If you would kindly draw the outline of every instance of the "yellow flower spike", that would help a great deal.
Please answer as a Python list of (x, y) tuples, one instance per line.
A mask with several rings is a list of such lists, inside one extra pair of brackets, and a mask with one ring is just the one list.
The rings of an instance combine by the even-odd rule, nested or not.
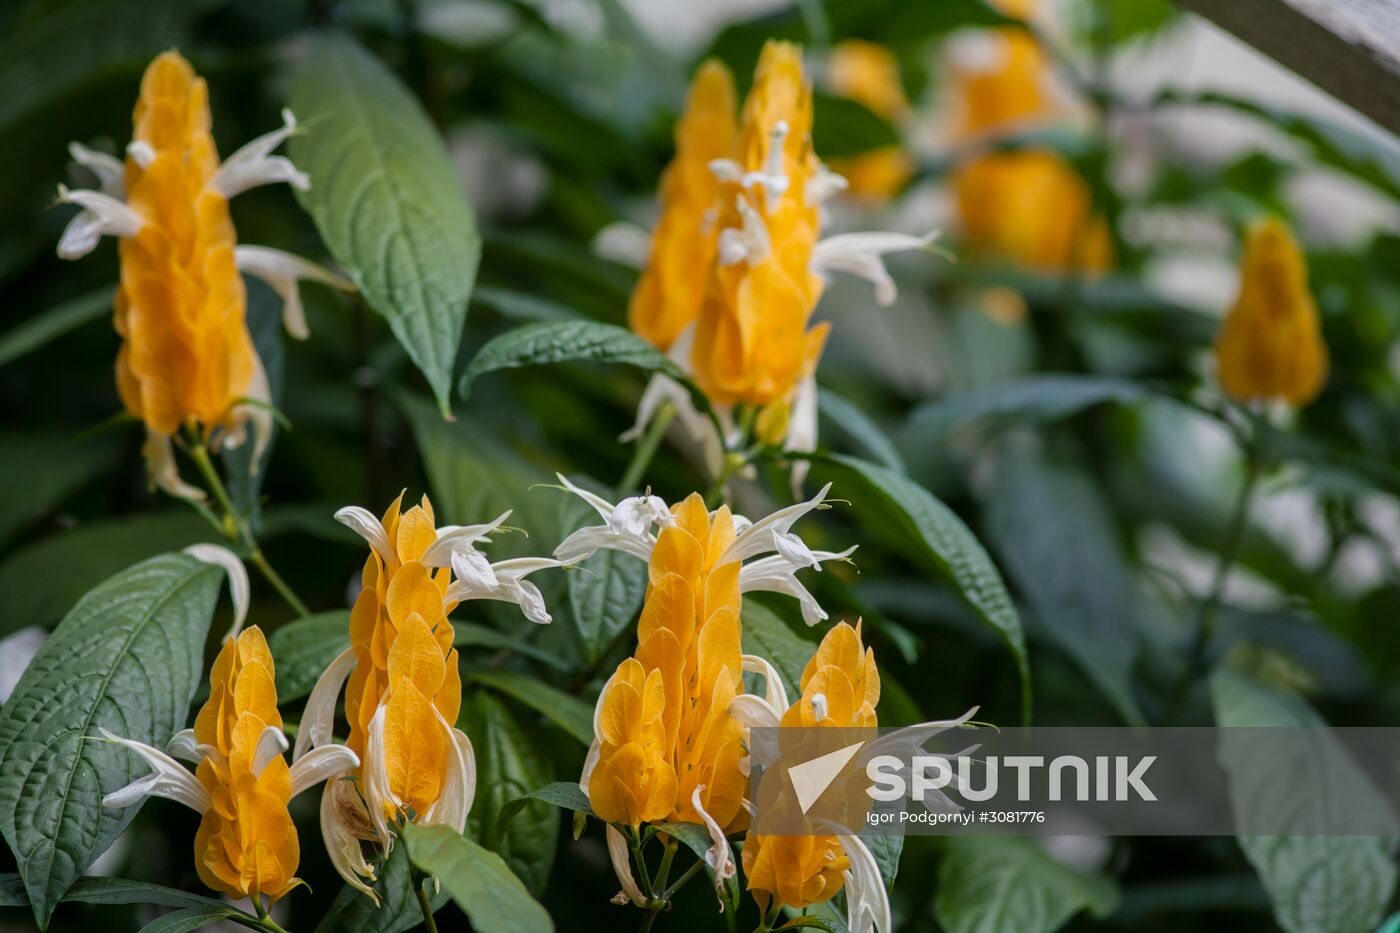
[(405, 818), (421, 825), (441, 824), (463, 832), (475, 792), (475, 761), (470, 739), (454, 726), (461, 704), (461, 682), (449, 613), (462, 601), (485, 598), (515, 602), (532, 622), (550, 622), (538, 589), (523, 578), (538, 569), (562, 566), (561, 560), (528, 558), (492, 563), (474, 547), (507, 520), (509, 512), (484, 525), (437, 527), (433, 506), (426, 496), (405, 510), (401, 493), (380, 518), (355, 505), (338, 510), (335, 518), (358, 533), (370, 547), (349, 624), (350, 646), (331, 662), (311, 692), (297, 738), (296, 753), (319, 751), (331, 742), (337, 702), (343, 690), (350, 730), (346, 745), (361, 757), (359, 766), (345, 771), (350, 780), (337, 782), (322, 800), (320, 827), (334, 868), (347, 882), (374, 899), (378, 897), (365, 882), (375, 876), (360, 841), (373, 841), (386, 851), (393, 843), (393, 824)]
[[(845, 40), (834, 47), (827, 63), (826, 83), (833, 92), (861, 103), (875, 113), (891, 120), (898, 120), (908, 112), (908, 103), (900, 80), (897, 61), (885, 46), (862, 40)], [(908, 154), (899, 146), (890, 146), (834, 161), (831, 167), (846, 179), (848, 191), (855, 196), (878, 202), (887, 199), (900, 190), (913, 174), (914, 166)]]
[(650, 257), (629, 303), (629, 322), (631, 329), (663, 350), (668, 350), (684, 328), (696, 319), (716, 252), (719, 229), (716, 219), (720, 184), (709, 167), (713, 160), (727, 157), (734, 151), (736, 128), (733, 80), (725, 65), (713, 59), (702, 64), (693, 81), (684, 112), (675, 129), (676, 155), (664, 174), (660, 186), (661, 218), (653, 233)]
[(253, 626), (225, 642), (211, 670), (209, 698), (197, 715), (195, 727), (177, 734), (170, 743), (171, 752), (197, 763), (193, 775), (166, 753), (141, 743), (104, 733), (105, 737), (137, 752), (152, 769), (152, 773), (104, 797), (104, 807), (124, 807), (148, 795), (166, 796), (193, 808), (203, 816), (194, 842), (196, 871), (205, 885), (232, 898), (279, 899), (298, 883), (299, 839), (288, 809), (289, 801), (306, 788), (358, 765), (358, 758), (343, 746), (327, 746), (288, 764), (283, 755), (288, 746), (277, 707), (273, 660), (261, 631)]
[(1307, 404), (1323, 389), (1328, 373), (1328, 353), (1321, 335), (1316, 304), (1308, 287), (1306, 264), (1300, 248), (1286, 225), (1275, 217), (1258, 221), (1249, 228), (1240, 269), (1240, 289), (1235, 303), (1226, 318), (1215, 344), (1218, 378), (1225, 393), (1240, 403), (1281, 400), (1297, 408)]
[(310, 277), (346, 288), (350, 283), (314, 265), (274, 249), (238, 246), (227, 200), (256, 185), (283, 181), (305, 190), (310, 181), (285, 158), (269, 154), (297, 128), (294, 117), (284, 111), (284, 127), (254, 141), (221, 163), (212, 138), (207, 86), (177, 51), (160, 54), (147, 68), (133, 114), (133, 136), (124, 163), (75, 143), (69, 147), (74, 159), (97, 175), (101, 190), (60, 190), (60, 200), (83, 208), (66, 227), (57, 249), (63, 259), (77, 259), (91, 251), (103, 235), (119, 237), (120, 283), (114, 302), (114, 325), (122, 341), (116, 361), (116, 382), (124, 407), (147, 426), (148, 438), (143, 450), (152, 482), (173, 496), (201, 499), (203, 492), (179, 480), (169, 438), (187, 426), (197, 427), (205, 440), (215, 447), (242, 444), (251, 429), (257, 455), (270, 438), (269, 386), (245, 323), (245, 292), (240, 270), (264, 278), (284, 299), (284, 323), (295, 336), (307, 336), (297, 288), (297, 280)]

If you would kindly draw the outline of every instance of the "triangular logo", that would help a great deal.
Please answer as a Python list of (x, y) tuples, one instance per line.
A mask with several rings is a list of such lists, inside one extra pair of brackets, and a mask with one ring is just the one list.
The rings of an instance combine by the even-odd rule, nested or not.
[(788, 768), (788, 774), (796, 793), (801, 810), (805, 815), (865, 743), (862, 741)]

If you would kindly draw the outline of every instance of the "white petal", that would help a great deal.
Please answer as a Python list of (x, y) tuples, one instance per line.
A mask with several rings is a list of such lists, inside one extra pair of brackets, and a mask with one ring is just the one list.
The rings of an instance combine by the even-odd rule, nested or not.
[(605, 519), (609, 517), (615, 507), (600, 496), (574, 484), (561, 473), (556, 473), (556, 477), (566, 490), (580, 497), (597, 511), (601, 517)]
[(814, 822), (827, 828), (840, 837), (851, 868), (843, 873), (848, 907), (847, 925), (851, 933), (892, 933), (893, 928), (889, 899), (877, 862), (864, 842), (847, 828), (828, 820), (819, 819)]
[(335, 779), (351, 772), (359, 766), (359, 757), (345, 745), (323, 745), (313, 749), (305, 755), (297, 759), (290, 768), (291, 784), (291, 794), (293, 798), (318, 783)]
[(828, 701), (824, 693), (817, 692), (812, 695), (810, 703), (814, 719), (819, 724), (827, 719), (829, 714), (829, 706)]
[(271, 440), (275, 421), (272, 408), (271, 388), (260, 357), (255, 352), (252, 357), (253, 371), (245, 397), (248, 401), (234, 406), (232, 423), (219, 442), (221, 446), (236, 448), (246, 441), (249, 425), (252, 429), (254, 444), (249, 461), (249, 471), (257, 476), (264, 455)]
[(167, 745), (167, 751), (172, 757), (195, 764), (197, 764), (207, 757), (218, 754), (217, 749), (211, 745), (198, 743), (193, 729), (185, 729), (176, 733)]
[(825, 165), (821, 165), (815, 176), (808, 181), (804, 193), (806, 203), (809, 207), (823, 204), (832, 197), (848, 188), (848, 181), (841, 175), (828, 169)]
[(723, 830), (714, 819), (704, 808), (701, 802), (701, 793), (704, 789), (704, 785), (697, 785), (692, 795), (691, 801), (692, 805), (701, 818), (710, 835), (712, 844), (705, 854), (705, 862), (714, 871), (716, 882), (716, 891), (720, 896), (720, 911), (724, 910), (724, 900), (721, 893), (725, 881), (734, 876), (736, 869), (731, 848)]
[(785, 142), (789, 132), (788, 124), (780, 119), (770, 132), (768, 149), (762, 170), (745, 173), (740, 182), (745, 188), (760, 187), (765, 191), (765, 209), (770, 213), (775, 207), (777, 202), (788, 189), (789, 181), (785, 173), (783, 163)]
[(180, 478), (170, 437), (147, 429), (147, 439), (141, 448), (146, 465), (148, 476), (155, 486), (175, 498), (201, 501), (206, 498), (205, 491), (186, 483)]
[(245, 622), (250, 602), (250, 585), (246, 569), (241, 559), (227, 548), (212, 544), (197, 544), (186, 547), (182, 552), (200, 561), (219, 567), (227, 573), (234, 610), (234, 621), (226, 638), (236, 637)]
[(499, 580), (488, 558), (469, 546), (463, 546), (451, 552), (450, 563), (455, 581), (465, 592), (489, 591), (499, 586)]
[(133, 140), (128, 144), (126, 152), (143, 170), (148, 168), (155, 159), (156, 151), (150, 143), (144, 140)]
[(256, 186), (272, 183), (286, 182), (301, 190), (310, 190), (310, 178), (299, 170), (286, 158), (269, 154), (295, 131), (298, 125), (291, 110), (283, 109), (284, 126), (255, 139), (238, 150), (224, 162), (210, 184), (227, 199)]
[(371, 825), (380, 844), (387, 849), (391, 848), (393, 837), (389, 830), (385, 814), (386, 804), (397, 808), (402, 804), (392, 794), (388, 779), (384, 737), (387, 702), (382, 701), (370, 723), (362, 769), (362, 783), (364, 800)]
[(323, 792), (320, 807), (320, 822), (324, 846), (335, 870), (346, 882), (368, 896), (379, 906), (379, 895), (361, 879), (367, 878), (373, 880), (375, 876), (373, 868), (364, 858), (359, 838), (351, 831), (341, 814), (342, 807), (362, 808), (351, 781), (333, 781)]
[(600, 742), (596, 737), (588, 750), (579, 780), (579, 786), (585, 797), (589, 797), (589, 787), (591, 776), (599, 761), (601, 756)]
[(641, 269), (646, 265), (651, 249), (651, 234), (639, 225), (628, 221), (614, 221), (601, 228), (592, 238), (591, 250), (595, 256), (635, 269)]
[(309, 749), (328, 745), (332, 740), (336, 705), (343, 685), (357, 661), (353, 646), (349, 646), (333, 659), (317, 680), (307, 700), (294, 746), (293, 761), (298, 761)]
[(151, 774), (104, 797), (103, 802), (104, 807), (119, 808), (128, 806), (147, 796), (159, 796), (181, 803), (203, 815), (211, 803), (208, 791), (189, 771), (164, 752), (146, 744), (117, 736), (102, 727), (98, 728), (104, 738), (129, 748), (146, 761), (152, 770)]
[(743, 166), (737, 160), (726, 158), (712, 159), (708, 164), (708, 168), (717, 180), (721, 182), (738, 183), (742, 181), (744, 174)]
[(741, 533), (736, 536), (717, 563), (724, 563), (736, 560), (742, 561), (775, 549), (773, 535), (787, 533), (795, 522), (810, 511), (825, 507), (826, 496), (832, 486), (829, 482), (811, 499), (778, 510), (751, 524)]
[(591, 526), (577, 530), (564, 539), (555, 549), (553, 556), (563, 564), (572, 564), (585, 560), (601, 549), (618, 550), (648, 561), (656, 541), (649, 535), (640, 537), (613, 532), (606, 526)]
[(777, 709), (765, 699), (751, 694), (739, 694), (732, 699), (728, 708), (729, 715), (747, 728), (774, 728), (780, 725), (781, 715)]
[(286, 329), (295, 339), (304, 340), (310, 335), (299, 293), (298, 284), (302, 279), (320, 282), (345, 291), (354, 291), (354, 284), (347, 279), (313, 262), (280, 250), (255, 246), (236, 246), (235, 259), (239, 270), (265, 281), (283, 300), (283, 322)]
[(60, 239), (57, 249), (59, 257), (65, 259), (77, 259), (87, 254), (95, 247), (102, 236), (130, 237), (138, 233), (144, 224), (142, 217), (119, 199), (98, 191), (84, 190), (71, 190), (60, 184), (59, 189), (59, 202), (78, 204), (84, 209), (69, 222)]
[(437, 538), (420, 559), (427, 567), (439, 567), (450, 566), (452, 553), (455, 549), (471, 546), (478, 541), (483, 541), (512, 515), (512, 510), (507, 510), (490, 523), (462, 526), (445, 526), (438, 529)]
[(743, 670), (763, 675), (765, 682), (764, 698), (768, 705), (774, 709), (779, 716), (786, 711), (789, 705), (788, 696), (780, 676), (771, 663), (761, 656), (745, 654), (742, 657)]
[(474, 754), (469, 738), (459, 730), (454, 729), (439, 712), (436, 719), (446, 732), (453, 751), (453, 762), (448, 771), (438, 797), (418, 821), (421, 825), (447, 825), (460, 834), (465, 830), (466, 822), (474, 799), (476, 770)]
[(773, 592), (796, 598), (799, 602), (805, 624), (812, 626), (829, 617), (812, 595), (794, 575), (792, 566), (779, 556), (775, 555), (744, 566), (740, 572), (740, 593), (759, 591)]
[(359, 534), (380, 556), (386, 563), (397, 562), (397, 553), (379, 519), (367, 510), (357, 506), (347, 506), (337, 511), (334, 516), (337, 521)]
[(938, 235), (936, 231), (920, 237), (905, 234), (876, 232), (841, 234), (827, 238), (817, 243), (812, 253), (811, 270), (819, 274), (835, 271), (846, 272), (866, 279), (874, 285), (877, 302), (884, 307), (892, 304), (897, 296), (897, 289), (881, 258), (886, 253), (926, 248)]
[(259, 776), (271, 761), (285, 753), (289, 746), (285, 735), (279, 727), (272, 725), (267, 725), (261, 732), (252, 757), (251, 768), (253, 774)]
[(719, 263), (724, 266), (733, 265), (742, 261), (752, 265), (762, 262), (771, 254), (771, 242), (765, 222), (744, 196), (740, 195), (735, 201), (742, 221), (742, 226), (738, 228), (727, 228), (721, 231), (718, 242)]
[[(630, 850), (627, 839), (618, 828), (609, 822), (606, 833), (609, 855), (614, 871), (622, 887), (622, 894), (626, 899), (620, 903), (630, 902), (641, 906), (647, 904), (647, 898), (643, 895), (634, 878), (630, 864)], [(614, 903), (620, 902), (615, 898)]]
[(70, 142), (68, 150), (74, 161), (91, 171), (97, 176), (101, 193), (121, 200), (124, 196), (124, 165), (121, 160), (108, 154), (95, 151), (77, 142)]

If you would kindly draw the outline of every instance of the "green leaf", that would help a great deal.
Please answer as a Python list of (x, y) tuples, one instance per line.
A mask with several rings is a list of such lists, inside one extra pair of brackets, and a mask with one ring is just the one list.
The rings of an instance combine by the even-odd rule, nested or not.
[(0, 338), (0, 366), (6, 365), (91, 321), (111, 313), (114, 290), (113, 286), (105, 286), (79, 296), (38, 314), (5, 332)]
[(467, 673), (468, 680), (493, 688), (520, 702), (542, 714), (587, 747), (593, 742), (593, 708), (578, 698), (549, 685), (532, 676), (506, 670), (481, 670)]
[(1034, 840), (1022, 837), (980, 836), (948, 836), (945, 852), (939, 871), (935, 913), (948, 933), (999, 933), (1013, 929), (1019, 933), (1052, 933), (1078, 912), (1085, 909), (1101, 918), (1115, 911), (1120, 897), (1116, 888), (1108, 879), (1083, 874), (1057, 861)]
[[(1283, 813), (1302, 827), (1319, 825), (1333, 797), (1375, 800), (1376, 813), (1386, 806), (1382, 794), (1341, 745), (1324, 731), (1325, 722), (1300, 698), (1273, 690), (1228, 669), (1217, 670), (1210, 678), (1211, 695), (1218, 725), (1222, 728), (1217, 754), (1229, 782), (1232, 809), (1240, 822), (1250, 822), (1248, 815), (1267, 807), (1271, 824)], [(1241, 835), (1237, 839), (1273, 901), (1275, 920), (1290, 933), (1336, 933), (1375, 929), (1392, 897), (1397, 878), (1393, 840), (1375, 836)], [(1248, 728), (1232, 735), (1235, 727), (1306, 727), (1315, 738), (1315, 747), (1282, 757), (1271, 747), (1262, 751)], [(1325, 796), (1307, 790), (1319, 786), (1329, 789)]]
[[(100, 905), (123, 904), (144, 904), (182, 908), (214, 907), (232, 910), (230, 906), (222, 900), (152, 883), (107, 877), (90, 876), (77, 879), (62, 897), (62, 902), (73, 902)], [(17, 874), (0, 874), (0, 907), (28, 906), (29, 902), (21, 876)]]
[(857, 444), (869, 458), (892, 470), (902, 473), (906, 471), (904, 460), (885, 431), (877, 424), (860, 407), (825, 387), (819, 387), (819, 411), (821, 417), (837, 427), (839, 431)]
[(98, 728), (161, 747), (183, 726), (202, 671), (204, 645), (223, 573), (186, 555), (171, 554), (150, 559), (115, 576), (83, 597), (48, 639), (23, 674), (0, 715), (0, 830), (19, 864), (39, 927), (44, 928), (56, 903), (87, 866), (111, 844), (139, 810), (139, 805), (112, 812), (102, 808), (102, 798), (147, 771), (130, 751), (100, 740)]
[(409, 823), (403, 830), (413, 864), (439, 880), (452, 899), (467, 915), (473, 928), (481, 933), (552, 933), (554, 925), (545, 909), (531, 897), (527, 889), (498, 855), (444, 826), (421, 826)]
[(872, 150), (900, 145), (901, 140), (898, 132), (890, 122), (861, 103), (851, 99), (817, 91), (813, 93), (813, 146), (824, 160), (854, 155)]
[(308, 696), (317, 680), (334, 658), (349, 646), (349, 610), (334, 610), (294, 620), (277, 628), (267, 639), (275, 662), (277, 698), (279, 703), (286, 703)]
[(680, 369), (653, 345), (625, 328), (593, 321), (576, 320), (559, 322), (542, 322), (515, 328), (488, 341), (468, 364), (459, 383), (459, 391), (464, 398), (469, 396), (473, 381), (483, 374), (499, 370), (566, 362), (583, 363), (622, 364), (664, 374), (683, 383), (689, 382)]
[(940, 451), (950, 430), (965, 423), (987, 419), (1044, 424), (1068, 418), (1089, 408), (1108, 403), (1130, 404), (1149, 396), (1148, 391), (1138, 383), (1112, 377), (1065, 374), (1047, 374), (1022, 378), (954, 394), (936, 401), (925, 403), (914, 409), (900, 434), (901, 447), (912, 462), (930, 459)]
[(24, 495), (9, 495), (0, 500), (0, 542), (6, 541), (61, 505), (74, 493), (99, 476), (110, 473), (120, 459), (121, 447), (116, 436), (110, 434), (76, 437), (54, 434), (6, 434), (0, 438), (6, 456), (0, 466), (0, 485), (7, 489), (24, 490)]
[[(168, 913), (141, 927), (141, 933), (189, 933), (232, 918), (237, 913), (228, 907), (202, 906), (182, 909)], [(257, 928), (255, 924), (246, 924)]]
[[(953, 584), (978, 617), (1002, 636), (1013, 655), (1021, 681), (1023, 722), (1029, 723), (1032, 709), (1032, 690), (1027, 652), (1020, 618), (997, 568), (978, 539), (953, 511), (922, 486), (902, 475), (881, 466), (853, 457), (837, 454), (816, 458), (815, 462), (836, 465), (857, 480), (867, 496), (850, 490), (855, 513), (870, 525), (887, 516), (918, 545), (916, 553), (940, 575)], [(848, 491), (837, 486), (837, 493), (845, 497)]]
[[(404, 846), (396, 846), (377, 867), (377, 878), (372, 886), (381, 899), (378, 907), (370, 898), (348, 884), (343, 886), (325, 915), (315, 929), (317, 933), (344, 933), (351, 930), (357, 933), (404, 933), (423, 924), (421, 908), (412, 890), (409, 856)], [(446, 891), (440, 891), (430, 896), (430, 906), (436, 911), (449, 900)]]
[[(651, 824), (654, 829), (670, 836), (685, 846), (703, 862), (712, 844), (708, 829), (703, 824), (675, 821)], [(739, 882), (737, 873), (726, 879), (726, 900), (730, 903), (736, 903), (739, 895)]]
[(306, 129), (288, 143), (292, 160), (312, 178), (310, 190), (297, 193), (330, 251), (372, 307), (388, 321), (391, 330), (429, 382), (442, 414), (448, 414), (451, 378), (480, 255), (475, 219), (441, 138), (417, 100), (383, 64), (347, 35), (325, 34), (314, 39), (290, 90), (290, 105)]
[(745, 653), (763, 657), (771, 663), (784, 681), (783, 686), (791, 702), (799, 694), (802, 671), (816, 652), (817, 644), (801, 637), (779, 616), (767, 607), (750, 597), (742, 602), (742, 646)]
[(641, 607), (648, 583), (647, 564), (635, 556), (604, 548), (566, 574), (572, 622), (588, 664), (595, 664), (623, 631), (629, 628)]
[(986, 535), (1047, 638), (1058, 644), (1102, 691), (1129, 725), (1146, 724), (1133, 693), (1134, 673), (1140, 643), (1133, 579), (1120, 545), (1110, 509), (1093, 481), (1081, 471), (1045, 461), (1028, 451), (1016, 450), (999, 459), (993, 481), (982, 498)]
[[(286, 350), (284, 342), (281, 299), (269, 286), (257, 279), (244, 276), (247, 298), (245, 315), (248, 329), (256, 352), (264, 368), (270, 392), (270, 402), (276, 410), (283, 404)], [(274, 419), (271, 435), (258, 463), (252, 462), (257, 444), (247, 443), (224, 449), (220, 457), (224, 466), (225, 484), (236, 509), (252, 521), (255, 534), (262, 532), (261, 489), (281, 426)]]
[(498, 823), (505, 825), (531, 801), (543, 801), (552, 805), (590, 816), (594, 816), (589, 800), (577, 782), (554, 782), (530, 792), (509, 802), (501, 808)]
[(506, 705), (486, 691), (476, 691), (465, 698), (458, 724), (471, 737), (477, 765), (477, 794), (469, 816), (468, 833), (478, 842), (502, 856), (535, 897), (542, 894), (550, 874), (558, 844), (560, 811), (541, 801), (529, 801), (523, 808), (512, 811), (513, 820), (501, 821), (501, 813), (507, 806), (547, 780), (554, 768), (542, 749), (538, 735), (517, 720)]

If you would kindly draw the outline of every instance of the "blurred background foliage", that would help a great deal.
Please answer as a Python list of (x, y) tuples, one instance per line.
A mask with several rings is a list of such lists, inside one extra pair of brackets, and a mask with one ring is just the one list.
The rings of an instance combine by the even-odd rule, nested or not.
[[(874, 460), (932, 490), (982, 538), (1014, 594), (1028, 634), (1037, 724), (1213, 723), (1204, 669), (1187, 669), (1191, 616), (1208, 591), (1245, 467), (1211, 373), (1209, 346), (1232, 299), (1243, 225), (1264, 213), (1286, 218), (1302, 240), (1332, 364), (1325, 391), (1277, 432), (1280, 455), (1250, 509), (1204, 661), (1232, 664), (1274, 689), (1297, 693), (1336, 725), (1400, 722), (1400, 203), (1400, 150), (1393, 139), (1163, 0), (1077, 0), (1039, 11), (1034, 25), (1063, 105), (1054, 119), (968, 137), (955, 127), (949, 63), (976, 52), (980, 32), (1018, 21), (981, 0), (804, 0), (795, 4), (492, 0), (15, 0), (0, 13), (0, 483), (0, 615), (6, 695), (35, 646), (84, 591), (138, 559), (212, 537), (199, 516), (145, 489), (138, 429), (115, 418), (114, 246), (73, 265), (53, 255), (69, 210), (54, 208), (55, 185), (74, 178), (64, 147), (74, 139), (120, 151), (142, 68), (160, 50), (177, 46), (208, 80), (221, 152), (276, 124), (313, 30), (345, 30), (397, 75), (441, 131), (475, 212), (483, 254), (454, 370), (491, 338), (526, 322), (582, 318), (624, 325), (639, 232), (655, 218), (655, 190), (689, 74), (704, 55), (719, 56), (745, 87), (763, 40), (783, 36), (804, 43), (817, 85), (815, 147), (830, 162), (901, 147), (908, 164), (896, 189), (835, 204), (832, 229), (944, 229), (955, 263), (924, 254), (894, 257), (900, 302), (877, 310), (863, 286), (834, 282), (817, 312), (836, 326), (822, 365), (822, 447)], [(547, 550), (585, 517), (567, 497), (535, 486), (558, 470), (606, 489), (621, 476), (633, 451), (615, 438), (631, 424), (644, 373), (571, 364), (484, 376), (447, 422), (385, 321), (363, 302), (316, 285), (303, 288), (312, 339), (284, 341), (273, 294), (250, 283), (249, 321), (287, 419), (264, 471), (227, 463), (239, 504), (254, 510), (266, 552), (320, 616), (299, 624), (257, 579), (252, 620), (271, 633), (289, 716), (337, 645), (363, 546), (330, 519), (347, 502), (381, 510), (401, 488), (429, 492), (444, 522), (480, 521), (510, 507), (530, 538), (502, 537), (497, 552)], [(506, 857), (566, 931), (620, 924), (601, 832), (573, 839), (558, 811), (535, 802), (503, 827), (495, 817), (509, 799), (579, 772), (598, 686), (629, 648), (644, 572), (602, 553), (584, 574), (542, 575), (553, 626), (530, 628), (511, 605), (474, 602), (457, 613), (467, 695), (462, 708), (482, 769), (470, 831)], [(1111, 839), (1089, 835), (1050, 840), (909, 838), (893, 896), (902, 930), (1301, 929), (1269, 894), (1290, 880), (1228, 839)], [(858, 566), (815, 575), (811, 587), (834, 618), (863, 616), (884, 675), (883, 726), (948, 716), (980, 703), (980, 719), (1011, 725), (1021, 717), (1017, 672), (1003, 644), (926, 565), (872, 489), (821, 463), (812, 472), (851, 502), (808, 529), (813, 548), (859, 543)], [(987, 151), (1052, 153), (1078, 176), (1105, 225), (1111, 257), (1101, 269), (994, 254), (964, 239), (954, 179)], [(187, 854), (195, 818), (156, 800), (95, 869), (175, 885), (197, 885)], [(908, 108), (884, 115), (838, 92), (822, 72), (833, 48), (849, 38), (878, 42), (894, 54)], [(241, 239), (324, 259), (317, 230), (288, 190), (263, 188), (232, 206)], [(342, 888), (315, 844), (315, 809), (303, 800), (303, 875), (313, 889), (283, 901), (294, 929), (313, 929)], [(746, 638), (799, 667), (816, 637), (778, 600), (745, 616)], [(54, 929), (134, 928), (144, 909), (69, 905), (57, 912)], [(682, 456), (663, 447), (646, 480), (671, 501), (707, 482)], [(661, 923), (674, 931), (716, 927), (711, 895), (693, 885)], [(740, 500), (786, 499), (785, 478), (768, 464)], [(0, 928), (29, 921), (8, 910)]]

